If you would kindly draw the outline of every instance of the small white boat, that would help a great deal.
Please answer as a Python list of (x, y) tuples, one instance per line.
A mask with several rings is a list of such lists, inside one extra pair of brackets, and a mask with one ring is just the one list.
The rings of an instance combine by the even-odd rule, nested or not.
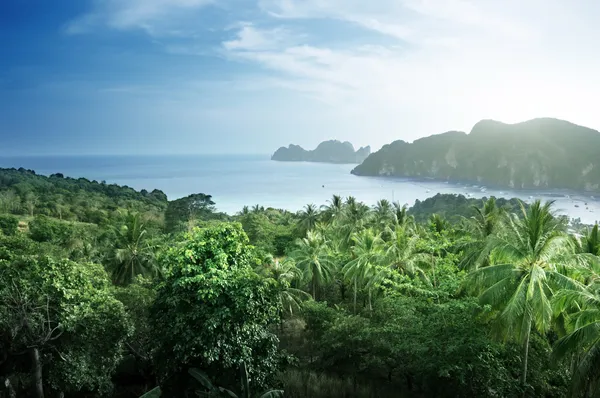
[(429, 188), (427, 191), (426, 189), (426, 193), (430, 193), (430, 192)]

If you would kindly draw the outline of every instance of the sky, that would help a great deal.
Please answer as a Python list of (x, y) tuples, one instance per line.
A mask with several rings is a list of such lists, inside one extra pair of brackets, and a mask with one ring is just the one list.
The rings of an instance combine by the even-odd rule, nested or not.
[(468, 131), (481, 118), (513, 123), (537, 117), (556, 117), (600, 130), (598, 95), (600, 87), (600, 23), (600, 3), (596, 0), (73, 0), (1, 0), (0, 5), (0, 151), (1, 155), (75, 154), (271, 153), (279, 146), (295, 143), (310, 149), (325, 139), (349, 140), (356, 146), (371, 145), (373, 149), (400, 138), (406, 141), (451, 130)]

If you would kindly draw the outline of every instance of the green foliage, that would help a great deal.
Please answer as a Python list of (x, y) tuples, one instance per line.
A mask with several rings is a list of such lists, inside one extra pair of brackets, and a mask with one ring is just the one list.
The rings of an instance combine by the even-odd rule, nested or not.
[(333, 275), (333, 262), (327, 250), (326, 244), (322, 236), (317, 232), (309, 231), (306, 238), (299, 240), (297, 244), (297, 249), (292, 253), (292, 257), (296, 263), (296, 265), (303, 273), (304, 279), (309, 282), (311, 291), (313, 298), (317, 298), (317, 295), (320, 288), (332, 279)]
[(256, 247), (260, 252), (277, 256), (283, 256), (291, 247), (295, 239), (296, 217), (291, 213), (286, 211), (273, 209), (258, 209), (258, 211), (248, 211), (239, 213), (237, 219), (242, 225), (244, 230), (248, 236), (250, 243)]
[[(434, 196), (421, 201), (416, 199), (415, 205), (408, 210), (408, 214), (413, 216), (417, 222), (425, 222), (429, 220), (432, 215), (436, 214), (453, 222), (459, 222), (464, 218), (469, 218), (476, 216), (482, 203), (487, 203), (489, 199), (485, 198), (483, 199), (468, 198), (463, 195), (449, 194), (441, 194), (439, 193)], [(495, 207), (509, 213), (520, 211), (520, 203), (518, 199), (493, 198)]]
[(190, 224), (197, 220), (209, 219), (213, 218), (213, 214), (215, 210), (214, 203), (211, 196), (200, 193), (201, 194), (192, 194), (186, 197), (175, 200), (169, 202), (165, 214), (165, 228), (166, 232), (177, 232), (187, 230)]
[(163, 391), (173, 394), (183, 387), (175, 382), (188, 367), (196, 367), (205, 371), (213, 379), (225, 386), (232, 382), (224, 377), (235, 369), (241, 360), (248, 364), (250, 374), (257, 388), (264, 388), (272, 378), (277, 367), (277, 338), (268, 330), (268, 326), (277, 322), (279, 312), (276, 285), (254, 273), (253, 268), (259, 263), (240, 224), (223, 224), (215, 227), (194, 230), (181, 245), (170, 249), (163, 260), (167, 273), (165, 282), (159, 286), (156, 299), (151, 311), (152, 326), (156, 337), (156, 359), (160, 376), (164, 383)]
[[(250, 382), (246, 364), (245, 362), (241, 362), (240, 367), (240, 378), (242, 389), (240, 395), (237, 394), (230, 390), (220, 387), (215, 387), (205, 373), (196, 368), (191, 368), (187, 371), (191, 376), (201, 383), (204, 388), (209, 391), (205, 393), (197, 390), (197, 395), (204, 396), (228, 396), (232, 398), (251, 398)], [(268, 390), (255, 396), (257, 398), (283, 398), (283, 390)]]
[(116, 210), (120, 208), (146, 213), (162, 213), (167, 206), (167, 196), (159, 190), (138, 192), (128, 187), (90, 181), (84, 178), (77, 179), (65, 177), (61, 174), (54, 174), (49, 177), (37, 175), (33, 170), (19, 169), (0, 169), (0, 212), (33, 216), (38, 215), (44, 215), (54, 217), (58, 219), (84, 222), (88, 223), (103, 224), (113, 217)]
[[(600, 271), (598, 227), (569, 237), (564, 219), (554, 215), (550, 204), (525, 205), (516, 200), (478, 200), (443, 194), (418, 203), (411, 209), (382, 199), (372, 208), (352, 197), (333, 196), (325, 207), (310, 205), (298, 214), (256, 205), (230, 217), (216, 213), (210, 195), (197, 194), (168, 203), (164, 194), (64, 178), (61, 174), (43, 178), (25, 170), (0, 171), (0, 339), (0, 374), (7, 375), (18, 396), (27, 396), (38, 375), (48, 395), (83, 396), (138, 396), (159, 383), (147, 396), (192, 396), (203, 385), (206, 394), (253, 396), (271, 386), (285, 385), (287, 397), (503, 396), (592, 396), (600, 390), (600, 355), (598, 282)], [(239, 363), (247, 365), (247, 375), (240, 390)], [(188, 373), (190, 368), (213, 386), (208, 388)], [(14, 214), (21, 214), (23, 232), (15, 231)], [(263, 398), (278, 396), (278, 389), (257, 395)], [(111, 273), (111, 282), (101, 264)]]
[(160, 270), (156, 263), (154, 249), (150, 241), (147, 229), (139, 213), (129, 213), (126, 216), (123, 224), (116, 231), (113, 251), (111, 254), (109, 268), (111, 272), (113, 280), (116, 284), (130, 284), (138, 275), (154, 277), (160, 274)]
[(4, 235), (11, 236), (17, 233), (18, 229), (18, 225), (19, 223), (18, 218), (10, 215), (6, 215), (0, 214), (0, 230)]
[(130, 330), (123, 307), (110, 293), (110, 283), (103, 268), (92, 264), (79, 264), (68, 260), (58, 261), (47, 258), (22, 257), (11, 261), (0, 260), (0, 334), (8, 346), (8, 360), (15, 371), (30, 372), (19, 362), (19, 353), (35, 349), (42, 353), (41, 366), (45, 368), (49, 384), (53, 389), (65, 392), (86, 391), (96, 391), (106, 394), (112, 389), (111, 377), (121, 357), (121, 347)]

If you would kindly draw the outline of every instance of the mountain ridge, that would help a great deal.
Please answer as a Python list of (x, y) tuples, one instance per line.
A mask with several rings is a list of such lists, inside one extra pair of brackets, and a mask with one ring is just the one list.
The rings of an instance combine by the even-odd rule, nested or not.
[(509, 124), (490, 119), (481, 120), (474, 125), (470, 132), (450, 131), (418, 139), (409, 144), (401, 139), (385, 145), (352, 170), (352, 174), (363, 176), (386, 176), (434, 179), (455, 182), (471, 182), (515, 189), (526, 189), (549, 188), (600, 191), (600, 131), (555, 118), (537, 118), (522, 122)]

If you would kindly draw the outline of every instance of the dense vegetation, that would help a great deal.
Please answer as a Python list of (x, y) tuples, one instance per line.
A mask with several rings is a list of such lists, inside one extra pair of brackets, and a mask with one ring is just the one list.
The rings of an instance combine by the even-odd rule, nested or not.
[(272, 156), (271, 160), (282, 161), (303, 161), (314, 162), (337, 163), (360, 163), (366, 159), (370, 153), (370, 146), (362, 147), (356, 151), (350, 142), (342, 142), (335, 140), (321, 142), (314, 150), (306, 150), (299, 146), (291, 144), (289, 147), (280, 147)]
[[(418, 203), (411, 209), (383, 200), (370, 207), (354, 199), (335, 196), (321, 208), (310, 204), (298, 213), (260, 207), (246, 207), (233, 217), (218, 213), (210, 195), (197, 194), (169, 202), (159, 190), (149, 193), (84, 180), (37, 176), (28, 170), (1, 170), (0, 197), (10, 199), (0, 212), (0, 397), (151, 397), (222, 396), (259, 397), (441, 397), (592, 396), (600, 392), (600, 299), (598, 288), (600, 238), (597, 225), (569, 235), (565, 218), (553, 215), (551, 203), (467, 199), (461, 196), (440, 195)], [(89, 217), (87, 209), (93, 202), (97, 217)], [(60, 212), (53, 204), (56, 197), (62, 197)]]
[(432, 178), (442, 180), (521, 189), (549, 188), (600, 191), (600, 165), (597, 154), (600, 147), (600, 132), (556, 119), (535, 119), (526, 122), (510, 125), (486, 119), (476, 124), (469, 134), (454, 131), (419, 139), (411, 143), (396, 141), (369, 156), (364, 162), (352, 171), (357, 175), (389, 175), (413, 178)]

